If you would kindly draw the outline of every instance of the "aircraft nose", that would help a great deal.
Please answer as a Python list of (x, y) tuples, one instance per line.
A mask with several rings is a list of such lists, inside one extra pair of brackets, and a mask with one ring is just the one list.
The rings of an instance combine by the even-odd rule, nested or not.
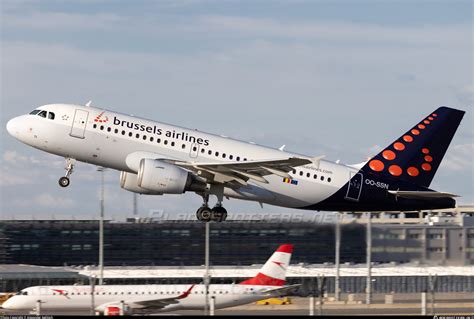
[(7, 122), (6, 128), (9, 134), (13, 136), (15, 136), (16, 131), (18, 126), (18, 120), (17, 118), (13, 118)]
[(6, 309), (13, 309), (11, 308), (12, 304), (11, 299), (12, 298), (8, 299), (1, 305), (1, 308)]

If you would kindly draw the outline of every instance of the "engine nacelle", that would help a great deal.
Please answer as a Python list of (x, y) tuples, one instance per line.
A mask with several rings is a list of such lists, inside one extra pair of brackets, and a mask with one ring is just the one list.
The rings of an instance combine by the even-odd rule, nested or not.
[(162, 193), (152, 191), (138, 186), (138, 175), (136, 174), (122, 171), (120, 175), (120, 186), (124, 189), (135, 193), (151, 195), (162, 195)]
[(141, 159), (138, 174), (138, 186), (147, 190), (164, 194), (181, 194), (188, 190), (195, 191), (201, 191), (205, 189), (206, 184), (196, 179), (194, 175), (187, 171), (179, 167), (159, 160), (149, 159)]

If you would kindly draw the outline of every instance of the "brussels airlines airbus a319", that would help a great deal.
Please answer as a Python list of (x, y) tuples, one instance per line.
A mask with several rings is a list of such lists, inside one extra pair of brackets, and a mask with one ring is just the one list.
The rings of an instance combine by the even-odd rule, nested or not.
[[(220, 136), (93, 107), (89, 103), (85, 106), (66, 104), (52, 104), (39, 107), (28, 114), (11, 119), (7, 124), (8, 132), (23, 143), (44, 151), (66, 158), (66, 174), (58, 180), (61, 187), (67, 187), (76, 161), (89, 163), (121, 171), (120, 182), (121, 187), (132, 192), (155, 195), (178, 194), (190, 191), (203, 197), (203, 203), (196, 214), (199, 221), (224, 221), (228, 213), (223, 206), (223, 199), (229, 197), (284, 207), (313, 210), (348, 211), (399, 211), (448, 208), (455, 207), (454, 194), (434, 191), (429, 186), (465, 112), (447, 107), (441, 107), (424, 117), (412, 127), (371, 159), (358, 165), (345, 165), (324, 160), (322, 156), (306, 156), (271, 148)], [(210, 194), (217, 197), (217, 204), (211, 209), (208, 203)]]

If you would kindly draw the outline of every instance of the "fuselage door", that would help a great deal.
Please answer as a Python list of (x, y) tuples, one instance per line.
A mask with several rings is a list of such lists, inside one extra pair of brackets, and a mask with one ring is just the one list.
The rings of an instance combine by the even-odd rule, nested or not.
[(196, 158), (198, 157), (199, 147), (200, 145), (198, 143), (194, 143), (191, 145), (190, 152), (190, 157), (192, 158)]
[(350, 180), (348, 186), (347, 192), (345, 198), (345, 199), (353, 201), (359, 201), (359, 198), (361, 193), (363, 182), (363, 177), (362, 173), (360, 173), (350, 172)]
[(82, 110), (80, 109), (76, 109), (71, 129), (70, 136), (78, 138), (85, 138), (84, 134), (86, 126), (89, 113), (90, 112)]

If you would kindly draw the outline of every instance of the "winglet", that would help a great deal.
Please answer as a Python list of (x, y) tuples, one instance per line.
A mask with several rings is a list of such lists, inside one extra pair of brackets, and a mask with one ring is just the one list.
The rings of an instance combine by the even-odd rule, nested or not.
[(90, 107), (92, 102), (92, 100), (89, 100), (85, 105), (86, 107)]
[(177, 299), (183, 299), (187, 297), (191, 292), (191, 291), (194, 287), (195, 285), (193, 284), (189, 289), (179, 296), (178, 295)]
[(284, 149), (286, 146), (287, 145), (282, 145), (279, 149), (280, 151), (284, 151)]

